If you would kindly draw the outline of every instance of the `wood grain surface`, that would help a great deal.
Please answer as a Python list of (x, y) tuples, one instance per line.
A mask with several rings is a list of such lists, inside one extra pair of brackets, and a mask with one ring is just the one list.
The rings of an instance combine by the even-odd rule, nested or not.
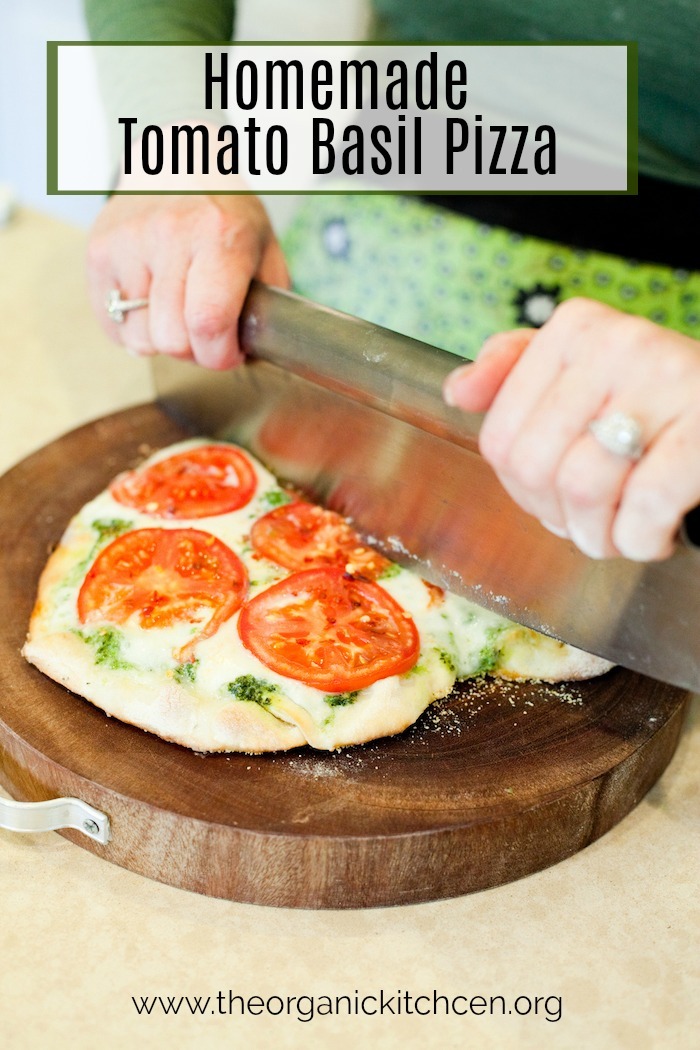
[(69, 830), (64, 836), (106, 859), (155, 879), (198, 892), (240, 901), (287, 907), (340, 908), (401, 904), (450, 897), (514, 880), (564, 859), (605, 833), (636, 805), (665, 769), (679, 740), (686, 697), (683, 692), (621, 669), (592, 682), (560, 686), (480, 682), (463, 685), (401, 736), (329, 754), (303, 749), (269, 756), (223, 755), (201, 756), (109, 718), (26, 664), (20, 655), (40, 570), (70, 517), (120, 470), (134, 465), (151, 450), (185, 437), (182, 429), (152, 403), (92, 422), (45, 447), (0, 478), (0, 782), (16, 799), (37, 800), (63, 795), (75, 795), (109, 814), (113, 838), (105, 847)]

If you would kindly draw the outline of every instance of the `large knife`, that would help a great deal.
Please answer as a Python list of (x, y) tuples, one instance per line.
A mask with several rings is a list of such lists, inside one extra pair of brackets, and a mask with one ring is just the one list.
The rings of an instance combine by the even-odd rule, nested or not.
[(363, 536), (392, 558), (419, 571), (428, 580), (518, 622), (652, 677), (700, 692), (700, 550), (686, 538), (668, 561), (642, 564), (620, 558), (598, 561), (586, 557), (571, 543), (553, 536), (512, 501), (478, 451), (479, 418), (448, 407), (441, 398), (442, 379), (460, 362), (454, 355), (293, 295), (253, 283), (240, 321), (242, 343), (251, 360), (232, 372), (215, 372), (164, 357), (153, 363), (157, 393), (164, 408), (206, 434), (239, 442), (261, 458), (277, 475), (350, 518)]

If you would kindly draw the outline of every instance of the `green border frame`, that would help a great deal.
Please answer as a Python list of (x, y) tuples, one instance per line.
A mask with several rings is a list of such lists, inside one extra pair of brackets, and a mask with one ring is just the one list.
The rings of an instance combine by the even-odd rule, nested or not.
[(636, 41), (626, 42), (627, 53), (627, 195), (638, 195), (638, 133), (639, 80), (638, 67), (638, 45)]
[[(458, 46), (481, 47), (583, 47), (624, 47), (627, 52), (626, 130), (627, 136), (626, 188), (622, 190), (529, 190), (469, 189), (464, 190), (396, 189), (369, 189), (353, 190), (349, 188), (302, 190), (216, 190), (220, 194), (270, 196), (293, 196), (355, 194), (359, 195), (458, 196), (625, 196), (638, 194), (638, 46), (636, 41), (578, 41), (574, 40), (528, 41), (397, 41), (387, 40), (365, 41), (301, 41), (257, 40), (234, 42), (246, 46), (301, 46), (423, 47)], [(47, 44), (47, 168), (47, 195), (86, 196), (125, 195), (203, 195), (204, 190), (64, 190), (58, 189), (58, 47), (111, 47), (115, 46), (144, 47), (230, 47), (233, 41), (96, 41), (74, 40), (65, 41), (49, 40)]]
[(46, 80), (47, 98), (47, 123), (46, 136), (47, 164), (47, 194), (69, 194), (74, 195), (75, 191), (58, 191), (58, 47), (61, 42), (47, 41), (47, 76)]

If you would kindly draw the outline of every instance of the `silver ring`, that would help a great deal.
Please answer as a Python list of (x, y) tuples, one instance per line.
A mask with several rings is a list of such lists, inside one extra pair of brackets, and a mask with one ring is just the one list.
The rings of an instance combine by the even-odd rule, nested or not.
[(638, 420), (621, 412), (617, 411), (608, 415), (590, 422), (589, 429), (596, 441), (605, 449), (615, 455), (634, 461), (640, 460), (644, 450), (642, 442), (642, 427)]
[(120, 324), (125, 320), (125, 314), (129, 311), (142, 308), (147, 306), (149, 301), (147, 298), (131, 299), (122, 299), (119, 289), (114, 288), (108, 292), (105, 305), (109, 318), (114, 322)]

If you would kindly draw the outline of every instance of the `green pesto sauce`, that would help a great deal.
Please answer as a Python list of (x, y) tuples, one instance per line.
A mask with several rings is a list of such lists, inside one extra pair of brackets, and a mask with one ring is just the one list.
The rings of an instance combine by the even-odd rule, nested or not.
[(395, 563), (391, 563), (375, 578), (379, 581), (394, 578), (401, 572), (401, 566)]
[(91, 522), (91, 527), (97, 534), (97, 543), (99, 546), (121, 535), (132, 527), (133, 522), (123, 519), (99, 519)]
[(488, 629), (486, 633), (487, 640), (480, 650), (477, 666), (470, 676), (477, 676), (491, 673), (498, 665), (501, 655), (501, 646), (497, 643), (497, 639), (504, 629), (500, 626), (496, 626)]
[(325, 702), (332, 707), (339, 707), (351, 705), (357, 700), (359, 694), (359, 690), (343, 693), (329, 694), (324, 697)]
[(93, 632), (77, 631), (78, 636), (93, 649), (95, 663), (99, 665), (106, 664), (110, 669), (130, 670), (135, 666), (125, 659), (122, 653), (123, 638), (120, 632), (113, 627), (101, 628)]
[(173, 676), (178, 683), (185, 684), (193, 684), (195, 681), (199, 660), (196, 659), (190, 662), (180, 664), (173, 670)]
[(496, 667), (499, 661), (500, 651), (492, 647), (486, 645), (480, 650), (478, 663), (471, 676), (477, 676), (491, 673)]
[(443, 665), (452, 673), (456, 673), (456, 667), (454, 659), (450, 653), (446, 650), (441, 648), (435, 648), (435, 651)]
[(408, 678), (420, 675), (427, 673), (428, 668), (423, 664), (418, 663), (400, 676), (402, 678)]
[(238, 677), (227, 685), (228, 692), (237, 700), (256, 703), (264, 707), (268, 706), (278, 691), (276, 686), (266, 681), (249, 674)]
[(283, 505), (292, 502), (293, 497), (288, 493), (280, 489), (275, 489), (267, 491), (260, 496), (260, 501), (266, 504), (271, 508)]

